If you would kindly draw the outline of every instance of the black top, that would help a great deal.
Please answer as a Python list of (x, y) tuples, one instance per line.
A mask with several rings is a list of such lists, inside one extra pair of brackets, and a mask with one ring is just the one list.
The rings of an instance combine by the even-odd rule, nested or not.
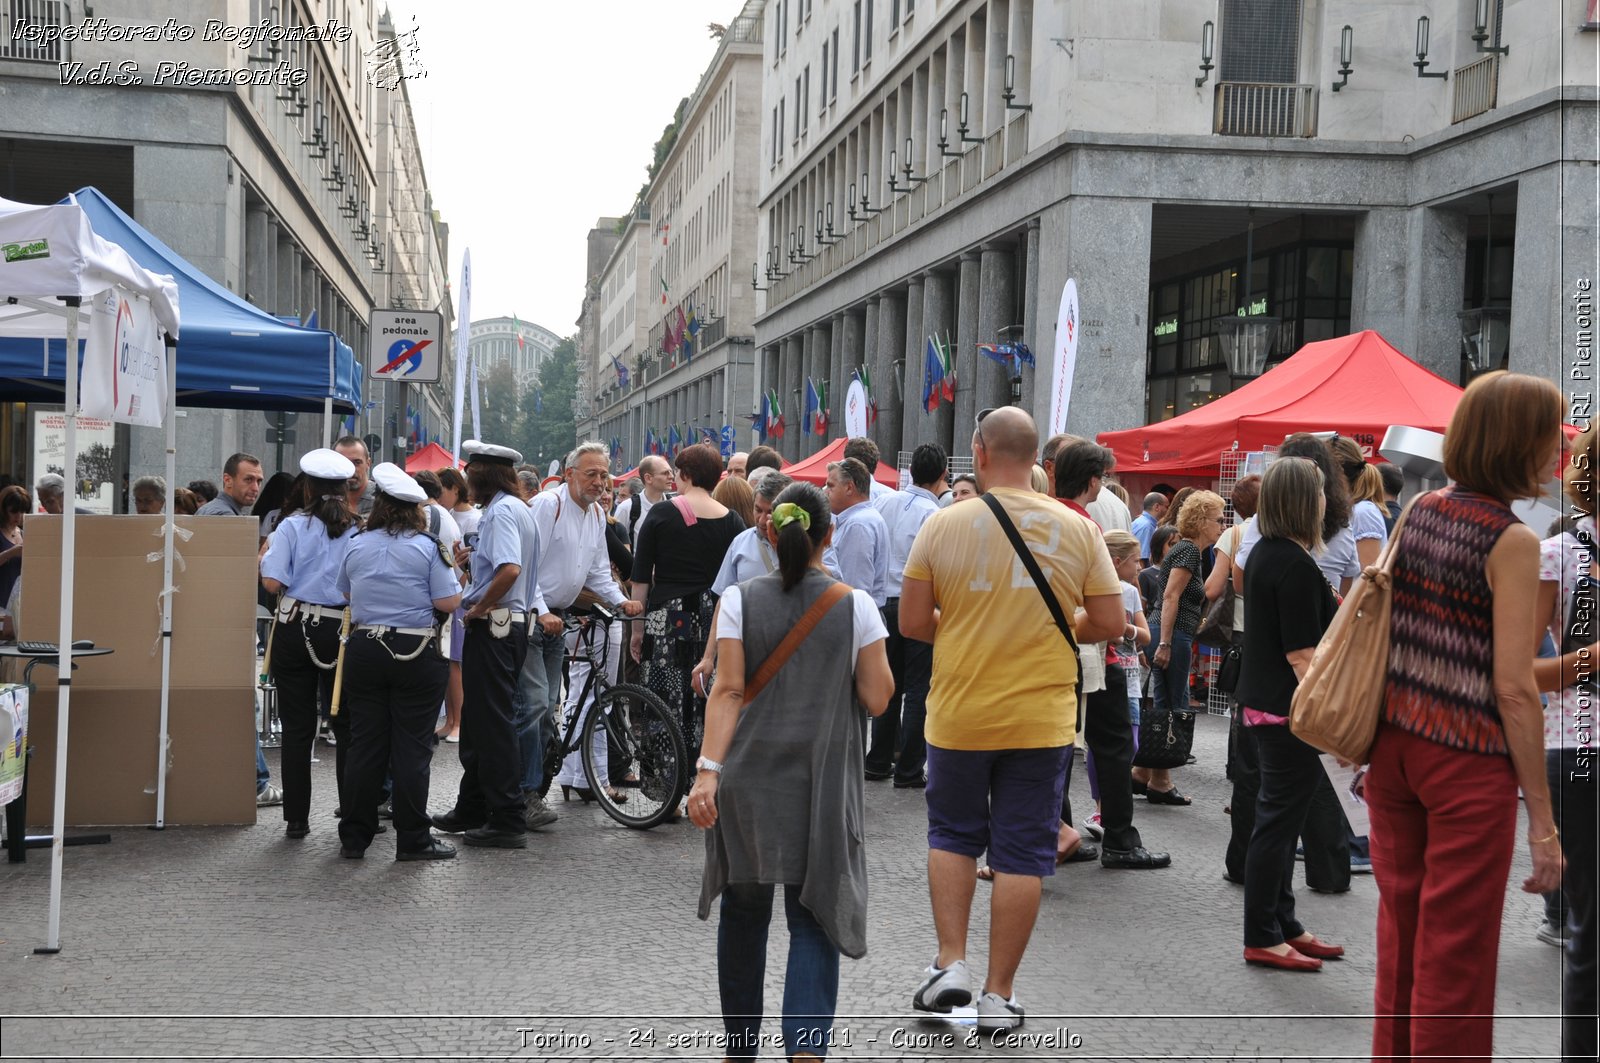
[(670, 600), (707, 591), (712, 586), (731, 542), (745, 527), (741, 518), (731, 510), (722, 518), (697, 520), (693, 526), (687, 526), (676, 505), (669, 501), (653, 505), (642, 520), (636, 544), (632, 574), (633, 582), (651, 584), (647, 605), (654, 610)]
[(1155, 564), (1141, 570), (1138, 575), (1138, 586), (1141, 596), (1143, 607), (1148, 619), (1154, 615), (1154, 608), (1159, 600), (1161, 581), (1161, 568)]
[(627, 579), (633, 568), (633, 553), (619, 523), (613, 519), (608, 518), (606, 522), (606, 542), (610, 563)]
[(1287, 717), (1298, 682), (1285, 654), (1316, 646), (1332, 621), (1337, 608), (1331, 589), (1312, 556), (1299, 544), (1283, 538), (1263, 539), (1252, 549), (1244, 575), (1245, 626), (1242, 673), (1234, 696), (1239, 705), (1275, 715)]
[(1202, 563), (1200, 550), (1191, 540), (1179, 539), (1172, 544), (1162, 562), (1159, 587), (1151, 603), (1151, 615), (1148, 619), (1157, 642), (1160, 642), (1160, 623), (1168, 582), (1174, 568), (1188, 569), (1190, 576), (1180, 596), (1178, 616), (1172, 630), (1174, 634), (1181, 633), (1193, 634), (1198, 628), (1205, 605), (1204, 578), (1201, 571)]

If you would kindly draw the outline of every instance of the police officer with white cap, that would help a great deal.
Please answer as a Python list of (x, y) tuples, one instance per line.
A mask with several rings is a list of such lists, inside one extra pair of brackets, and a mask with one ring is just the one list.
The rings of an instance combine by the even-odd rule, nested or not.
[[(433, 819), (435, 827), (448, 833), (464, 832), (468, 845), (508, 848), (526, 847), (525, 801), (521, 785), (521, 764), (513, 710), (514, 689), (528, 652), (528, 612), (534, 602), (540, 550), (537, 530), (530, 511), (521, 497), (515, 469), (523, 455), (510, 448), (469, 440), (461, 446), (472, 500), (484, 505), (476, 546), (470, 553), (470, 584), (464, 596), (466, 633), (462, 653), (463, 705), (459, 753), (464, 772), (454, 809)], [(458, 561), (468, 552), (458, 546)]]
[[(299, 463), (305, 486), (300, 509), (283, 518), (271, 535), (261, 565), (261, 582), (269, 594), (278, 595), (268, 666), (277, 688), (282, 731), (281, 762), (284, 819), (288, 838), (304, 838), (309, 832), (312, 746), (317, 729), (319, 705), (331, 706), (345, 598), (338, 588), (338, 576), (358, 524), (347, 506), (346, 481), (355, 473), (352, 461), (325, 447), (307, 453)], [(348, 733), (347, 718), (333, 717), (336, 740), (336, 779), (342, 795)]]
[(338, 581), (339, 591), (349, 598), (352, 627), (346, 644), (345, 679), (342, 714), (347, 716), (350, 736), (345, 788), (350, 804), (339, 826), (343, 857), (360, 859), (378, 831), (377, 811), (386, 770), (392, 770), (397, 861), (445, 859), (455, 856), (455, 848), (432, 837), (426, 809), (435, 724), (448, 681), (448, 648), (441, 644), (441, 617), (445, 633), (462, 594), (457, 576), (439, 541), (426, 534), (425, 493), (416, 481), (392, 463), (382, 463), (371, 472), (376, 494), (365, 530), (351, 543)]

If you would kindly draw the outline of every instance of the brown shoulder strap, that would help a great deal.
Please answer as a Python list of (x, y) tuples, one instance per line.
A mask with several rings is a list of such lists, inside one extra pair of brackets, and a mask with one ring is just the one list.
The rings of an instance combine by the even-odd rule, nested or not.
[(834, 582), (818, 598), (759, 668), (744, 693), (743, 702), (748, 705), (774, 677), (830, 609), (842, 599), (849, 595), (851, 589), (842, 582)]

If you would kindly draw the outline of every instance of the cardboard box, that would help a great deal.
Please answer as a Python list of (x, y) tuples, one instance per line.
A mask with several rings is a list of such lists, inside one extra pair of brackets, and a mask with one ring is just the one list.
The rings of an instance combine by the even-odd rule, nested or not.
[[(159, 711), (159, 691), (81, 691), (74, 685), (70, 707), (66, 823), (73, 825), (141, 825), (155, 822)], [(169, 705), (169, 761), (165, 823), (169, 825), (254, 824), (255, 816), (254, 702), (252, 690), (185, 690), (172, 690)], [(52, 824), (58, 702), (56, 688), (44, 685), (34, 692), (30, 706), (29, 740), (35, 751), (28, 769), (28, 823), (35, 828)]]
[[(73, 675), (68, 763), (67, 821), (75, 825), (130, 825), (154, 823), (161, 677), (162, 516), (83, 516), (76, 517), (73, 637), (114, 649), (113, 655), (80, 660)], [(169, 714), (170, 764), (165, 822), (174, 825), (255, 822), (254, 693), (258, 521), (249, 517), (178, 517), (176, 527), (191, 531), (190, 539), (175, 538), (172, 661)], [(59, 638), (62, 518), (35, 514), (26, 518), (21, 615), (22, 639), (54, 642)], [(29, 823), (48, 824), (53, 814), (57, 692), (54, 668), (42, 663), (35, 670), (30, 716)]]

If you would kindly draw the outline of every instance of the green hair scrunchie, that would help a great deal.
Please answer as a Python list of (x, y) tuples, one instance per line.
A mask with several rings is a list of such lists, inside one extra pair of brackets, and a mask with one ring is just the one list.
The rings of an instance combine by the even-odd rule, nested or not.
[(803, 507), (795, 503), (790, 502), (780, 504), (774, 507), (771, 516), (771, 523), (775, 530), (781, 532), (783, 528), (792, 523), (798, 522), (803, 530), (809, 531), (811, 520), (809, 512)]

